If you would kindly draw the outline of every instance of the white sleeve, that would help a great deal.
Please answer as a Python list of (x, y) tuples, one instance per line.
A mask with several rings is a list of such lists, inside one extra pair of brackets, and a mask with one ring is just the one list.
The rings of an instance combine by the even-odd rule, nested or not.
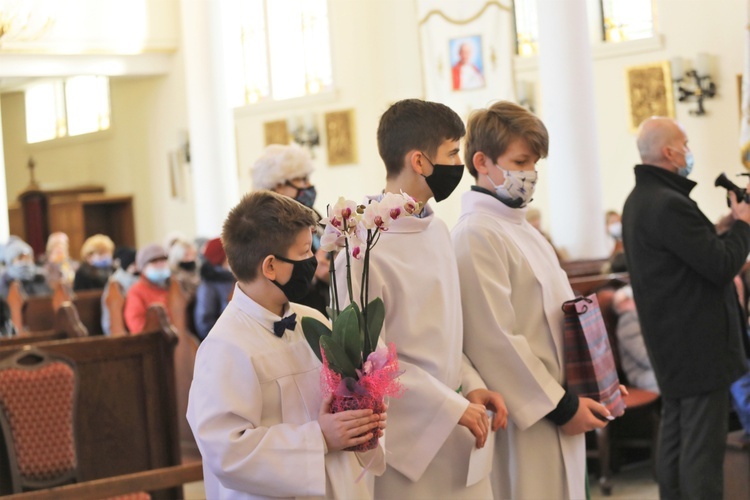
[(206, 340), (198, 352), (189, 399), (187, 417), (206, 466), (213, 472), (224, 487), (257, 495), (289, 497), (310, 496), (325, 496), (326, 490), (325, 449), (324, 438), (317, 420), (297, 425), (284, 423), (267, 426), (261, 424), (263, 401), (260, 385), (250, 357), (242, 349), (224, 342)]

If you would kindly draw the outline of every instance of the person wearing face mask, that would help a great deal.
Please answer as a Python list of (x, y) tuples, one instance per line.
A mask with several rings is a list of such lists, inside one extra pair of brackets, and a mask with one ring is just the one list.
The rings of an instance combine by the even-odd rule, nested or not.
[(306, 316), (328, 324), (328, 320), (315, 310), (295, 302), (308, 292), (317, 264), (312, 249), (312, 230), (319, 220), (314, 212), (289, 198), (265, 189), (247, 195), (231, 210), (224, 224), (221, 238), (229, 265), (237, 279), (232, 298), (198, 349), (186, 415), (203, 457), (204, 480), (207, 498), (238, 498), (305, 497), (347, 499), (369, 499), (368, 477), (358, 480), (363, 464), (367, 464), (367, 475), (382, 473), (385, 466), (384, 450), (381, 446), (365, 453), (341, 451), (377, 435), (381, 435), (386, 423), (386, 413), (375, 414), (370, 410), (352, 410), (331, 414), (330, 409), (331, 397), (322, 401), (320, 390), (320, 362), (306, 341), (301, 322)]
[(612, 238), (613, 244), (612, 250), (608, 262), (603, 266), (602, 273), (618, 273), (627, 271), (627, 265), (624, 252), (624, 246), (622, 240), (622, 226), (620, 214), (616, 211), (612, 210), (608, 210), (605, 215), (605, 227), (608, 235)]
[(136, 334), (142, 332), (146, 319), (146, 311), (151, 304), (162, 304), (168, 312), (168, 294), (169, 280), (171, 273), (167, 260), (167, 253), (161, 245), (155, 244), (150, 244), (139, 249), (136, 255), (136, 267), (141, 277), (130, 289), (126, 295), (124, 310), (123, 314), (126, 325), (131, 334)]
[(549, 141), (547, 129), (540, 119), (523, 107), (501, 100), (487, 108), (474, 111), (468, 120), (465, 161), (476, 184), (462, 198), (461, 215), (451, 234), (457, 260), (463, 309), (464, 351), (490, 389), (504, 394), (509, 415), (507, 431), (496, 437), (492, 475), (494, 498), (544, 498), (577, 499), (586, 497), (586, 465), (585, 432), (606, 426), (609, 411), (593, 399), (579, 397), (566, 390), (563, 357), (564, 317), (560, 305), (575, 296), (551, 244), (526, 219), (527, 208), (533, 200), (537, 181), (537, 161), (547, 156)]
[(628, 269), (643, 336), (662, 396), (662, 415), (657, 460), (657, 473), (661, 498), (723, 498), (723, 464), (727, 428), (730, 384), (747, 372), (744, 342), (745, 322), (733, 282), (750, 252), (750, 206), (730, 193), (732, 224), (722, 235), (718, 235), (714, 226), (688, 195), (697, 184), (688, 178), (694, 166), (685, 129), (676, 120), (653, 116), (640, 125), (637, 142), (642, 164), (635, 166), (635, 186), (625, 202), (622, 219)]
[(52, 291), (43, 273), (35, 264), (33, 250), (30, 246), (19, 238), (13, 236), (5, 246), (4, 251), (5, 270), (0, 278), (0, 297), (7, 298), (10, 285), (14, 281), (20, 284), (23, 292), (29, 296), (33, 296), (50, 295)]
[(201, 280), (198, 252), (193, 244), (185, 239), (179, 238), (172, 242), (168, 250), (168, 258), (169, 268), (171, 272), (171, 278), (178, 281), (184, 290), (190, 297), (194, 296)]
[[(312, 159), (307, 149), (301, 147), (296, 144), (288, 145), (273, 144), (266, 147), (262, 155), (254, 164), (251, 172), (254, 189), (267, 189), (288, 197), (315, 211), (319, 218), (323, 218), (314, 207), (316, 199), (316, 190), (309, 179), (314, 170)], [(313, 250), (318, 260), (318, 265), (312, 287), (308, 293), (297, 302), (316, 309), (327, 316), (326, 308), (331, 300), (329, 291), (330, 279), (328, 272), (329, 264), (329, 257), (324, 251), (320, 250), (320, 238), (324, 229), (316, 226), (316, 230), (313, 236)]]
[(62, 283), (63, 285), (72, 286), (79, 264), (70, 258), (69, 251), (69, 239), (66, 233), (57, 231), (50, 234), (47, 240), (44, 268), (47, 275), (48, 282), (52, 287), (56, 283)]
[(115, 246), (113, 242), (108, 236), (102, 234), (97, 234), (86, 239), (82, 247), (80, 255), (83, 260), (75, 275), (73, 286), (74, 291), (94, 289), (103, 289), (106, 285), (109, 278), (114, 271), (113, 262), (113, 254)]
[[(378, 150), (386, 168), (385, 193), (406, 193), (425, 206), (418, 215), (391, 221), (389, 228), (379, 236), (377, 246), (370, 256), (369, 279), (369, 296), (383, 298), (386, 314), (381, 340), (395, 343), (403, 373), (400, 379), (409, 395), (391, 402), (388, 412), (392, 417), (385, 440), (389, 455), (386, 473), (375, 480), (375, 498), (492, 498), (489, 477), (480, 475), (474, 481), (468, 482), (469, 461), (472, 451), (491, 442), (496, 430), (504, 425), (507, 414), (501, 395), (488, 391), (478, 374), (462, 354), (463, 338), (461, 302), (456, 264), (446, 224), (435, 215), (429, 200), (441, 201), (449, 197), (460, 182), (464, 168), (459, 155), (460, 141), (465, 132), (463, 121), (453, 110), (443, 104), (415, 99), (407, 99), (394, 103), (381, 117), (377, 132)], [(342, 251), (335, 260), (338, 290), (346, 303), (345, 256)], [(362, 260), (352, 259), (353, 295), (360, 297)], [(494, 418), (488, 417), (487, 410), (494, 411)]]

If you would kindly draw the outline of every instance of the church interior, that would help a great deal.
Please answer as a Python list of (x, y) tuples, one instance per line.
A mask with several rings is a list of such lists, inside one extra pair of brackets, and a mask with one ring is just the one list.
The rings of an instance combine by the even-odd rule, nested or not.
[[(140, 249), (176, 234), (191, 242), (218, 238), (227, 213), (253, 186), (252, 168), (268, 144), (297, 144), (309, 152), (315, 169), (308, 178), (318, 191), (315, 207), (321, 214), (341, 196), (356, 200), (383, 190), (386, 176), (375, 139), (379, 118), (396, 100), (416, 98), (445, 103), (466, 122), (473, 111), (502, 99), (518, 103), (544, 119), (550, 134), (549, 157), (538, 162), (539, 182), (533, 202), (541, 230), (552, 239), (575, 292), (583, 294), (627, 282), (627, 274), (606, 267), (617, 243), (607, 232), (606, 212), (620, 212), (635, 183), (633, 167), (641, 162), (635, 140), (640, 121), (655, 115), (675, 118), (687, 131), (697, 164), (690, 178), (698, 183), (691, 196), (713, 223), (728, 213), (725, 191), (713, 183), (722, 172), (742, 187), (750, 162), (742, 159), (750, 137), (750, 85), (743, 86), (743, 75), (750, 76), (750, 5), (747, 0), (249, 0), (0, 0), (0, 244), (17, 235), (42, 256), (51, 233), (67, 233), (71, 258), (82, 261), (84, 241), (95, 234), (106, 234), (115, 245)], [(90, 499), (143, 490), (153, 491), (151, 498), (178, 498), (185, 483), (187, 498), (203, 498), (198, 451), (183, 418), (197, 342), (191, 317), (191, 292), (171, 285), (168, 312), (149, 311), (145, 319), (150, 338), (104, 336), (97, 340), (124, 341), (118, 348), (92, 345), (80, 351), (60, 345), (51, 350), (79, 361), (79, 394), (91, 407), (78, 411), (78, 481)], [(111, 302), (122, 309), (123, 297), (83, 291), (52, 287), (45, 305), (20, 292), (7, 298), (17, 331), (40, 331), (39, 346), (102, 336), (97, 314)], [(592, 494), (613, 497), (657, 498), (650, 466), (649, 436), (638, 441), (647, 451), (603, 460), (601, 436), (591, 434), (588, 444)], [(94, 421), (101, 418), (117, 420), (123, 429), (144, 434), (113, 440), (106, 452), (124, 457), (107, 467), (96, 463)], [(742, 477), (750, 478), (750, 445), (737, 442), (727, 463)], [(460, 218), (460, 195), (431, 206), (451, 229)], [(93, 378), (123, 380), (123, 400), (117, 402)], [(650, 430), (655, 396), (635, 426)], [(622, 453), (627, 438), (614, 434), (605, 452)], [(0, 337), (0, 359), (24, 343)], [(474, 180), (465, 174), (456, 192), (467, 192)], [(11, 470), (0, 446), (0, 472)], [(112, 317), (112, 328), (124, 332), (121, 317)], [(726, 487), (750, 492), (747, 481)], [(172, 401), (173, 407), (157, 411), (161, 400)], [(66, 498), (84, 498), (80, 490), (70, 490)], [(95, 399), (112, 403), (103, 414)], [(109, 487), (92, 482), (117, 477)], [(160, 372), (172, 365), (176, 376)]]

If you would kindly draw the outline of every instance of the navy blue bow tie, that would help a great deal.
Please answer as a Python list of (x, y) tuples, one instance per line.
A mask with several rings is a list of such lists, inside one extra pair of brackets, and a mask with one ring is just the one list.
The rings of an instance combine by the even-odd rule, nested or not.
[(274, 334), (279, 338), (283, 336), (285, 330), (294, 330), (296, 326), (296, 312), (290, 315), (281, 319), (280, 321), (274, 322), (273, 329), (274, 327)]

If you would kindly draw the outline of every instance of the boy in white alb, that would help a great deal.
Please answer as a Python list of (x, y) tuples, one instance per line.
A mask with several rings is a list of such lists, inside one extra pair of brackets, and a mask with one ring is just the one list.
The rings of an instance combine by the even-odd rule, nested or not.
[(495, 498), (530, 499), (581, 499), (586, 497), (585, 447), (584, 432), (607, 425), (595, 415), (610, 416), (606, 408), (591, 399), (574, 396), (565, 390), (564, 383), (562, 303), (574, 297), (566, 275), (561, 268), (553, 248), (543, 235), (526, 221), (526, 205), (532, 198), (536, 181), (535, 163), (548, 151), (548, 133), (542, 122), (523, 107), (507, 102), (498, 102), (486, 109), (475, 111), (469, 119), (466, 143), (466, 163), (477, 184), (462, 199), (462, 215), (452, 233), (460, 277), (465, 337), (464, 350), (490, 389), (500, 391), (506, 399), (510, 420), (506, 433), (497, 436), (492, 482)]
[(365, 463), (374, 474), (382, 473), (385, 467), (382, 447), (360, 454), (340, 450), (365, 442), (385, 427), (385, 414), (373, 414), (372, 410), (357, 410), (330, 414), (330, 398), (321, 402), (320, 381), (321, 364), (305, 339), (299, 320), (306, 315), (327, 322), (318, 311), (290, 302), (307, 293), (317, 264), (311, 249), (313, 228), (317, 221), (314, 212), (290, 198), (267, 191), (259, 191), (246, 196), (230, 213), (224, 224), (222, 239), (230, 266), (238, 281), (232, 299), (198, 350), (189, 400), (187, 416), (203, 458), (204, 480), (207, 499), (227, 498), (238, 499), (316, 497), (344, 499), (370, 498), (366, 481), (356, 481)]
[[(467, 486), (470, 455), (474, 449), (483, 447), (489, 433), (504, 425), (507, 413), (500, 395), (487, 390), (481, 379), (462, 354), (462, 321), (458, 276), (449, 233), (445, 225), (427, 205), (420, 215), (393, 220), (370, 255), (369, 296), (383, 298), (386, 314), (380, 339), (395, 344), (403, 374), (400, 379), (406, 390), (402, 398), (390, 402), (388, 432), (385, 440), (388, 466), (383, 476), (375, 478), (375, 497), (386, 499), (491, 498), (492, 494), (487, 476)], [(463, 171), (458, 154), (459, 139), (464, 135), (464, 126), (457, 114), (442, 104), (410, 99), (395, 103), (382, 116), (378, 131), (378, 147), (387, 169), (386, 192), (398, 193), (402, 190), (424, 204), (434, 196), (439, 201), (447, 197), (457, 186)], [(338, 291), (345, 290), (345, 256), (342, 252), (336, 262)], [(352, 272), (356, 297), (359, 292), (362, 262), (354, 260)], [(490, 425), (485, 405), (497, 413)]]

